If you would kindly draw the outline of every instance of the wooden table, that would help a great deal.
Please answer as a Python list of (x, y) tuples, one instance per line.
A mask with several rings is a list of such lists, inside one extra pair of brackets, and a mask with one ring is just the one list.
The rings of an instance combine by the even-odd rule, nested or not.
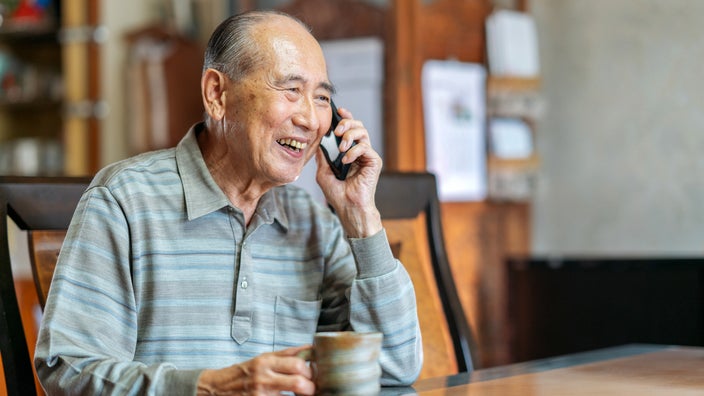
[(466, 395), (476, 396), (489, 395), (568, 395), (572, 396), (589, 395), (704, 395), (704, 347), (689, 347), (634, 344), (515, 364), (480, 370), (468, 374), (464, 373), (446, 377), (421, 380), (411, 388), (384, 388), (381, 394), (385, 396), (398, 395), (443, 395), (447, 396)]

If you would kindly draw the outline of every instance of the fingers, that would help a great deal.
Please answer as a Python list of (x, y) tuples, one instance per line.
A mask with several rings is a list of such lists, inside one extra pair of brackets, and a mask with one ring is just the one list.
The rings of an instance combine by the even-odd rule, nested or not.
[(348, 122), (341, 122), (335, 132), (337, 134), (342, 137), (339, 149), (343, 152), (351, 148), (354, 142), (371, 144), (368, 132), (361, 121), (353, 120), (348, 120)]
[[(342, 160), (343, 163), (348, 164), (355, 162), (362, 166), (371, 166), (380, 169), (381, 163), (381, 158), (371, 145), (369, 133), (361, 121), (354, 119), (351, 112), (344, 108), (339, 108), (339, 112), (343, 119), (338, 125), (335, 130), (335, 134), (342, 137), (342, 140), (339, 147), (341, 151), (346, 152)], [(354, 141), (358, 144), (353, 145)]]
[(276, 360), (281, 364), (276, 371), (287, 374), (297, 374), (302, 375), (308, 378), (312, 378), (312, 374), (310, 369), (306, 362), (308, 360), (312, 350), (312, 345), (306, 345), (302, 346), (292, 347), (272, 353), (280, 358)]
[(282, 351), (263, 354), (246, 362), (218, 370), (204, 370), (198, 382), (199, 394), (240, 394), (249, 396), (258, 395), (278, 395), (283, 391), (292, 392), (299, 395), (312, 395), (315, 390), (311, 370), (304, 360), (296, 355), (309, 350), (310, 346), (305, 346), (286, 349)]
[(257, 389), (276, 390), (280, 391), (285, 390), (291, 391), (297, 394), (311, 394), (315, 391), (312, 381), (312, 373), (311, 369), (304, 359), (298, 355), (304, 352), (310, 350), (311, 346), (302, 346), (289, 348), (276, 352), (270, 354), (266, 354), (252, 360), (254, 370), (251, 376), (254, 388)]
[(273, 353), (283, 356), (299, 356), (300, 352), (312, 349), (312, 345), (302, 345), (304, 346), (289, 347), (291, 348), (284, 349)]
[(348, 164), (356, 162), (362, 167), (373, 166), (380, 169), (381, 167), (381, 158), (377, 152), (367, 143), (359, 143), (347, 151), (342, 159), (343, 164)]
[(314, 393), (315, 387), (311, 379), (312, 375), (311, 371), (303, 359), (299, 358), (294, 355), (290, 356), (277, 356), (274, 354), (266, 354), (251, 360), (241, 365), (242, 379), (241, 386), (248, 394), (257, 395), (277, 394), (282, 391), (288, 391), (303, 395), (310, 395)]
[(341, 151), (345, 151), (351, 147), (353, 142), (370, 142), (369, 137), (369, 133), (361, 121), (354, 119), (351, 112), (346, 109), (340, 107), (339, 112), (343, 118), (336, 128), (334, 132), (337, 136), (341, 136), (342, 140), (339, 148)]

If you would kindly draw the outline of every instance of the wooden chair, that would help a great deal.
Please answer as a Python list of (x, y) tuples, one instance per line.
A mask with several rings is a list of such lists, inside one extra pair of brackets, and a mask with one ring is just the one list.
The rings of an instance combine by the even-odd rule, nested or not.
[[(384, 172), (380, 178), (376, 198), (394, 253), (406, 266), (415, 284), (426, 361), (420, 378), (426, 378), (473, 370), (473, 364), (470, 349), (473, 344), (473, 337), (459, 300), (445, 251), (441, 225), (435, 177), (427, 173), (400, 173)], [(8, 395), (35, 395), (35, 381), (30, 353), (33, 343), (28, 346), (12, 275), (8, 241), (8, 222), (10, 218), (21, 229), (26, 231), (39, 303), (43, 306), (59, 250), (78, 199), (89, 183), (89, 178), (44, 178), (0, 177), (0, 336), (0, 345)]]
[(38, 300), (43, 307), (56, 260), (69, 223), (81, 195), (87, 187), (90, 179), (79, 178), (16, 177), (0, 177), (0, 347), (5, 384), (7, 395), (35, 395), (37, 391), (31, 356), (34, 346), (32, 328), (36, 333), (36, 327), (31, 322), (31, 314), (24, 314), (24, 321), (20, 312), (26, 310), (26, 302), (19, 300), (16, 291), (17, 279), (13, 278), (9, 243), (8, 224), (11, 219), (22, 230), (27, 232), (29, 253)]
[(425, 360), (420, 379), (474, 370), (471, 349), (474, 344), (471, 330), (459, 299), (445, 250), (435, 176), (429, 173), (382, 172), (376, 194), (376, 203), (381, 215), (394, 254), (405, 266), (413, 280), (418, 306), (418, 312), (422, 334)]

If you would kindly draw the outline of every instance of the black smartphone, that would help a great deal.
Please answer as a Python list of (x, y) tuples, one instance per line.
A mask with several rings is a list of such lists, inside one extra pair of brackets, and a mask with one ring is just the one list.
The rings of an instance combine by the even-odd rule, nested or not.
[[(342, 118), (338, 113), (335, 105), (331, 100), (332, 118), (332, 122), (329, 130), (323, 137), (320, 144), (321, 147), (327, 162), (330, 166), (337, 179), (344, 181), (349, 170), (350, 164), (342, 164), (342, 158), (346, 152), (339, 151), (339, 146), (342, 140), (341, 137), (335, 135), (333, 132)], [(356, 144), (354, 142), (350, 148)]]

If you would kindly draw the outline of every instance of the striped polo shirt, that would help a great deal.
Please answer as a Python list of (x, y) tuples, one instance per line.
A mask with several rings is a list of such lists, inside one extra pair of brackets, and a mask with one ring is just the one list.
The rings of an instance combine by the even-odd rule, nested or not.
[(403, 266), (393, 258), (384, 232), (365, 239), (346, 239), (336, 215), (295, 186), (275, 187), (262, 196), (249, 225), (245, 227), (243, 213), (232, 205), (209, 174), (195, 136), (203, 131), (203, 123), (192, 128), (176, 148), (147, 153), (113, 164), (98, 173), (78, 205), (59, 258), (40, 331), (35, 360), (42, 383), (53, 394), (194, 394), (198, 376), (203, 368), (221, 368), (253, 358), (259, 354), (310, 343), (315, 332), (336, 330), (381, 331), (385, 334), (381, 363), (384, 384), (409, 384), (419, 375), (422, 357), (413, 286)]

